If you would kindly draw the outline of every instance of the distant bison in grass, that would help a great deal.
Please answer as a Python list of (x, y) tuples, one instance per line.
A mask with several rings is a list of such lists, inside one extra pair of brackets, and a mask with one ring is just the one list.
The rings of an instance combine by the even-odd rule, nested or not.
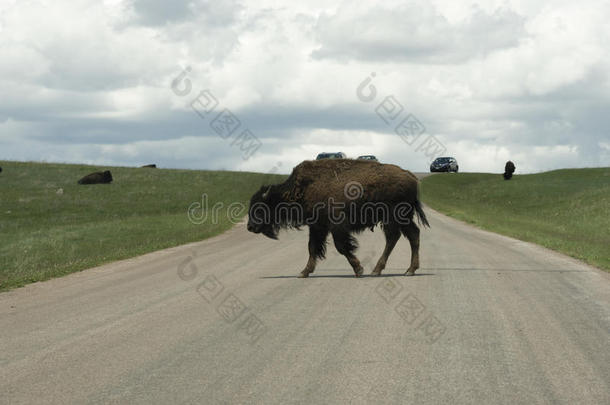
[(503, 174), (504, 179), (506, 180), (510, 180), (512, 177), (515, 170), (515, 166), (513, 162), (511, 161), (507, 161), (505, 167), (505, 171)]
[(2, 172), (2, 167), (0, 167), (0, 172)]
[(78, 184), (105, 184), (112, 183), (113, 179), (110, 171), (106, 171), (102, 172), (97, 172), (89, 174), (85, 176), (78, 181)]
[(413, 221), (413, 215), (417, 215), (423, 225), (429, 226), (418, 197), (418, 180), (412, 173), (397, 166), (366, 160), (336, 159), (325, 159), (304, 162), (295, 167), (292, 173), (284, 183), (263, 187), (253, 195), (250, 204), (247, 228), (250, 232), (259, 233), (276, 240), (278, 231), (283, 228), (298, 228), (305, 225), (309, 226), (309, 259), (299, 277), (308, 277), (315, 269), (317, 260), (325, 257), (327, 236), (331, 233), (337, 251), (346, 257), (357, 278), (363, 274), (363, 267), (354, 254), (358, 243), (352, 235), (381, 224), (386, 240), (386, 246), (371, 275), (379, 276), (385, 267), (390, 254), (402, 234), (409, 240), (411, 248), (411, 263), (405, 275), (413, 275), (419, 266), (419, 228)]
[(155, 168), (157, 167), (156, 164), (147, 164), (149, 165), (144, 165), (140, 167), (142, 168)]

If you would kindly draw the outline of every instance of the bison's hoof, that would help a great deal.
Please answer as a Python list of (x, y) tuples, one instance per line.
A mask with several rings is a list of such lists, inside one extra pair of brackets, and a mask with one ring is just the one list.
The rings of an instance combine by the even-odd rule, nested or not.
[(308, 278), (309, 274), (309, 272), (302, 272), (296, 277), (299, 278)]
[(407, 270), (407, 273), (406, 271), (405, 276), (414, 276), (415, 272), (415, 270)]
[(358, 268), (360, 269), (355, 270), (355, 277), (361, 277), (363, 275), (364, 271), (364, 269), (362, 268)]
[(373, 271), (371, 274), (371, 276), (379, 276), (381, 275), (381, 271)]

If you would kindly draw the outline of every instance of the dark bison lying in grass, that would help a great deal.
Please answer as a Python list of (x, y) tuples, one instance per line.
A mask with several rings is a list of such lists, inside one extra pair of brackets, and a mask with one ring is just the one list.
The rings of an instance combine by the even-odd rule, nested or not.
[(112, 183), (113, 179), (110, 171), (106, 171), (102, 172), (97, 172), (89, 174), (85, 176), (78, 181), (78, 184), (103, 184)]
[(371, 275), (380, 275), (385, 266), (389, 256), (400, 237), (401, 233), (409, 240), (412, 254), (410, 266), (405, 274), (412, 275), (419, 267), (419, 228), (412, 220), (415, 212), (425, 227), (429, 225), (418, 198), (418, 180), (412, 173), (397, 166), (364, 160), (328, 159), (329, 160), (306, 161), (295, 167), (292, 173), (284, 183), (263, 187), (251, 197), (247, 230), (275, 239), (281, 228), (298, 228), (305, 225), (309, 226), (309, 260), (299, 277), (306, 277), (314, 271), (317, 260), (325, 257), (327, 236), (331, 234), (338, 252), (347, 258), (357, 277), (362, 275), (364, 269), (354, 254), (358, 244), (352, 234), (359, 233), (368, 228), (373, 229), (377, 224), (381, 224), (386, 240), (386, 246)]
[(510, 180), (512, 177), (515, 170), (515, 166), (513, 162), (511, 161), (507, 161), (505, 166), (505, 170), (503, 174), (504, 179), (506, 180)]
[(149, 164), (141, 166), (141, 168), (155, 168), (157, 167), (156, 164)]

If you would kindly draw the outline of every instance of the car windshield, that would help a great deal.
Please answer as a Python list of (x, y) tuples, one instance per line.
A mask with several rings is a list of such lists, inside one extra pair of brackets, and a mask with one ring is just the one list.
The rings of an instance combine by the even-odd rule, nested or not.
[(448, 163), (450, 162), (450, 158), (446, 157), (440, 157), (442, 158), (438, 158), (434, 161), (437, 163)]

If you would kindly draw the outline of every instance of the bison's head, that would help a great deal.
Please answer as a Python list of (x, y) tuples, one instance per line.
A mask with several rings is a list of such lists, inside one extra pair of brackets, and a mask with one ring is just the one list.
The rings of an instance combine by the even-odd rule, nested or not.
[(277, 235), (279, 230), (279, 226), (276, 222), (274, 216), (274, 205), (272, 195), (272, 186), (263, 186), (253, 195), (250, 201), (249, 214), (247, 227), (248, 231), (255, 233), (261, 233), (266, 236), (273, 239), (277, 239)]
[(103, 181), (109, 183), (113, 181), (113, 179), (110, 171), (104, 171), (102, 174)]

